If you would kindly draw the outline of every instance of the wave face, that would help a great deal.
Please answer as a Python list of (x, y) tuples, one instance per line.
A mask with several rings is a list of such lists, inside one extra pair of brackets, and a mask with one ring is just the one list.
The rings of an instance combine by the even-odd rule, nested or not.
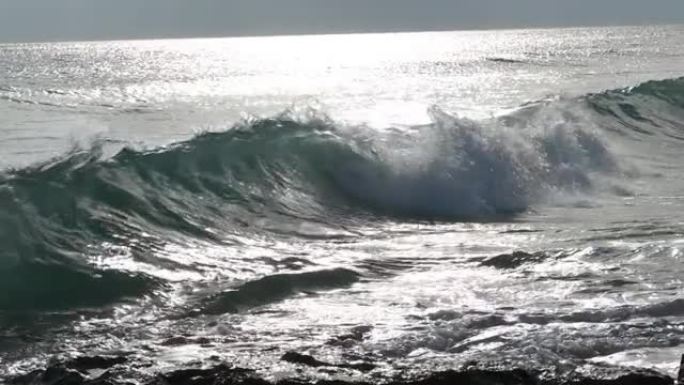
[(385, 219), (489, 220), (522, 213), (558, 192), (595, 193), (606, 175), (619, 175), (621, 167), (602, 137), (608, 131), (677, 137), (676, 131), (684, 128), (675, 118), (684, 115), (684, 79), (649, 82), (631, 89), (606, 92), (569, 100), (535, 103), (503, 117), (477, 122), (453, 116), (432, 108), (433, 124), (381, 131), (340, 125), (316, 113), (287, 113), (274, 118), (244, 122), (225, 132), (201, 134), (190, 140), (153, 151), (122, 150), (110, 158), (103, 155), (104, 142), (46, 164), (9, 172), (0, 181), (0, 310), (14, 310), (95, 306), (151, 291), (162, 282), (143, 275), (99, 268), (90, 261), (115, 254), (121, 245), (143, 258), (169, 242), (200, 240), (220, 243), (225, 234), (248, 233), (304, 221), (337, 226)]

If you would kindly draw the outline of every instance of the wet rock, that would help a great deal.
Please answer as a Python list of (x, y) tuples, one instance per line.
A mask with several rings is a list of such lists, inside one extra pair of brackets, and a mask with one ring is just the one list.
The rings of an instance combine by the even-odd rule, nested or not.
[(96, 369), (108, 369), (114, 366), (127, 362), (127, 358), (122, 356), (82, 356), (65, 363), (66, 368), (83, 372)]
[(371, 332), (373, 328), (372, 326), (362, 325), (351, 329), (349, 334), (340, 335), (333, 338), (326, 343), (327, 345), (349, 347), (359, 342), (361, 342), (366, 338), (367, 334)]
[[(644, 370), (637, 371), (610, 378), (540, 379), (538, 372), (520, 369), (506, 370), (488, 370), (474, 367), (477, 363), (470, 363), (461, 370), (433, 373), (417, 379), (385, 380), (374, 380), (373, 384), (396, 385), (564, 385), (674, 385), (674, 379), (654, 371)], [(185, 369), (157, 375), (154, 379), (139, 383), (146, 385), (369, 385), (365, 382), (317, 381), (298, 379), (283, 380), (276, 383), (271, 383), (256, 376), (253, 370), (234, 368), (224, 364), (208, 369)], [(32, 372), (9, 381), (9, 385), (133, 385), (119, 382), (106, 375), (96, 379), (89, 379), (74, 370), (61, 366)], [(371, 370), (375, 367), (371, 363), (354, 365), (349, 364), (333, 365), (318, 360), (311, 356), (290, 352), (283, 356), (284, 361), (330, 370), (334, 374), (333, 368), (347, 368), (361, 370), (358, 365), (365, 365), (366, 369)]]
[(163, 346), (179, 346), (186, 345), (191, 343), (187, 337), (179, 336), (175, 336), (177, 337), (172, 337), (165, 340), (160, 344)]
[(522, 369), (501, 371), (474, 369), (476, 370), (458, 371), (448, 371), (431, 375), (429, 377), (419, 380), (400, 383), (394, 383), (391, 385), (449, 385), (453, 384), (476, 385), (540, 385), (539, 379), (534, 375)]
[(83, 374), (89, 371), (97, 369), (108, 369), (114, 366), (128, 362), (127, 358), (122, 356), (83, 356), (66, 362), (48, 367), (47, 369), (34, 371), (25, 375), (16, 377), (8, 382), (9, 384), (16, 385), (125, 385), (125, 383), (117, 382), (109, 377), (108, 371), (95, 379), (88, 378)]
[(346, 338), (353, 339), (357, 341), (362, 341), (366, 336), (369, 333), (373, 330), (373, 326), (365, 325), (360, 325), (362, 326), (358, 326), (351, 329), (351, 334), (345, 336)]
[(565, 383), (564, 385), (674, 385), (674, 380), (668, 376), (663, 375), (655, 372), (647, 371), (636, 372), (627, 374), (613, 379), (591, 379), (587, 378), (575, 381)]
[(376, 365), (366, 362), (347, 364), (334, 364), (320, 361), (313, 357), (308, 355), (305, 355), (294, 352), (288, 352), (281, 357), (281, 360), (286, 362), (303, 365), (315, 368), (326, 367), (330, 368), (349, 369), (365, 372), (371, 371), (375, 369)]
[(340, 365), (337, 367), (351, 369), (363, 372), (367, 372), (372, 371), (378, 367), (374, 364), (367, 362), (360, 362), (362, 363), (346, 364)]
[(86, 381), (85, 377), (77, 371), (68, 369), (63, 367), (51, 367), (45, 370), (37, 370), (25, 375), (14, 378), (8, 382), (12, 385), (77, 385), (84, 384)]
[(159, 376), (146, 385), (230, 385), (234, 384), (257, 385), (270, 385), (264, 380), (253, 377), (253, 371), (245, 369), (233, 368), (226, 365), (220, 365), (210, 369), (192, 369), (180, 370)]
[(572, 374), (563, 381), (563, 385), (670, 385), (674, 384), (674, 380), (670, 377), (660, 372), (649, 369), (635, 369), (629, 372), (620, 371), (618, 368), (609, 366), (596, 366), (591, 369), (590, 373)]
[(210, 339), (202, 337), (197, 338), (193, 338), (182, 336), (175, 336), (177, 337), (172, 337), (166, 340), (161, 343), (162, 346), (179, 346), (195, 344), (200, 345), (206, 345), (211, 344), (212, 341)]
[(512, 253), (495, 256), (487, 259), (481, 262), (481, 266), (493, 267), (501, 269), (514, 269), (529, 263), (540, 263), (549, 258), (548, 255), (542, 252), (533, 253), (529, 253), (521, 251), (517, 251)]
[(300, 354), (295, 352), (286, 352), (281, 358), (281, 360), (287, 362), (295, 364), (299, 364), (315, 368), (325, 366), (333, 366), (333, 365), (318, 360), (311, 356), (307, 355)]
[(632, 285), (637, 285), (638, 283), (639, 282), (629, 280), (621, 279), (613, 279), (615, 280), (610, 280), (605, 282), (606, 285), (614, 287), (622, 287)]

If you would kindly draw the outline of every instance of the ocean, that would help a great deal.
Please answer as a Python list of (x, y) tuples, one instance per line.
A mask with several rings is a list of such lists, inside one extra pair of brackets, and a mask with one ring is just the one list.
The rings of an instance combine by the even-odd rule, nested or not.
[[(108, 380), (141, 384), (166, 373), (228, 365), (248, 369), (268, 382), (288, 379), (380, 382), (453, 370), (525, 370), (545, 378), (620, 376), (646, 371), (675, 377), (684, 348), (684, 25), (556, 29), (368, 34), (138, 41), (0, 44), (0, 378), (7, 379), (81, 357), (116, 357), (106, 366)], [(77, 375), (92, 379), (102, 374), (103, 368), (92, 364)]]

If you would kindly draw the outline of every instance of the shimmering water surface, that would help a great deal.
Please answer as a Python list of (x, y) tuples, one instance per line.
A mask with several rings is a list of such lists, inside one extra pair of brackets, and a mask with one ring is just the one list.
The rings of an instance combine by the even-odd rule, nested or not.
[[(120, 369), (121, 379), (141, 379), (160, 371), (225, 362), (259, 370), (267, 378), (302, 376), (361, 379), (457, 367), (472, 360), (505, 367), (541, 368), (559, 373), (600, 368), (653, 368), (673, 374), (684, 349), (683, 224), (684, 56), (684, 26), (276, 37), (225, 39), (0, 45), (0, 377), (29, 371), (52, 360), (87, 354), (129, 354), (135, 364)], [(332, 362), (374, 362), (377, 368), (367, 373), (351, 369), (299, 373), (278, 358), (292, 350)]]

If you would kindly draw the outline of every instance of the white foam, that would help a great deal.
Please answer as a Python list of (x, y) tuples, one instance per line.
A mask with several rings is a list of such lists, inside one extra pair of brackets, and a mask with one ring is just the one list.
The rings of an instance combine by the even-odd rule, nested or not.
[(433, 124), (407, 129), (372, 133), (370, 140), (381, 164), (378, 168), (362, 164), (341, 164), (336, 175), (341, 188), (352, 197), (388, 212), (400, 215), (438, 217), (478, 217), (521, 212), (553, 193), (590, 192), (594, 190), (595, 180), (592, 174), (612, 172), (617, 167), (605, 142), (589, 122), (580, 115), (571, 115), (566, 109), (554, 107), (513, 124), (504, 124), (500, 118), (477, 122), (450, 115), (436, 108), (430, 109)]

